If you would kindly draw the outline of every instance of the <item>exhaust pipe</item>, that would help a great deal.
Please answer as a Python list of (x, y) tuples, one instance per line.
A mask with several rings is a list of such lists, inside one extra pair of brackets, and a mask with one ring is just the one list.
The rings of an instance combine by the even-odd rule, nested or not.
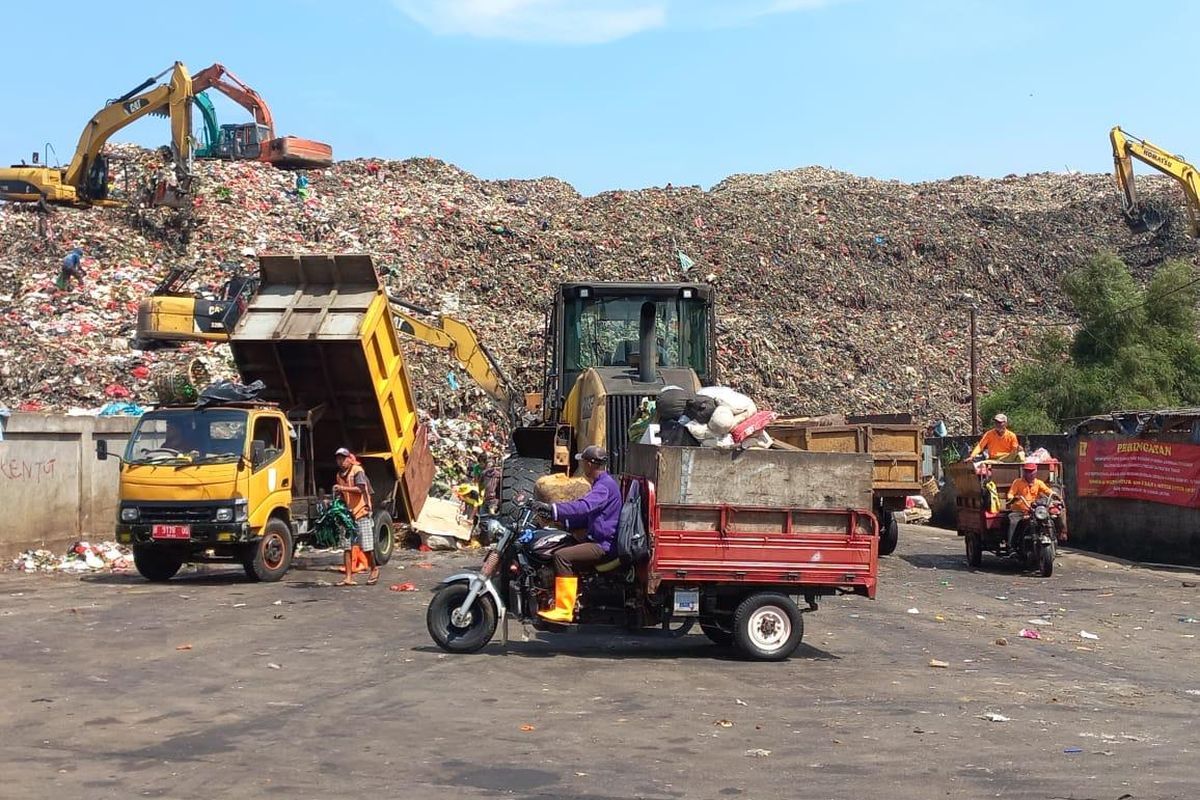
[(639, 333), (639, 383), (654, 383), (657, 377), (657, 348), (655, 324), (656, 320), (656, 305), (652, 302), (645, 302), (641, 307)]

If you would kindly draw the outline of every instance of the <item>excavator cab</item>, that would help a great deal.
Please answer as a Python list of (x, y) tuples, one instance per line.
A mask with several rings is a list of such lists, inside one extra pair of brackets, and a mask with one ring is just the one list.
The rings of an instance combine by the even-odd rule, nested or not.
[(213, 153), (218, 157), (236, 160), (245, 159), (259, 159), (263, 146), (270, 138), (270, 131), (266, 126), (253, 123), (243, 124), (227, 124), (221, 125), (218, 141)]

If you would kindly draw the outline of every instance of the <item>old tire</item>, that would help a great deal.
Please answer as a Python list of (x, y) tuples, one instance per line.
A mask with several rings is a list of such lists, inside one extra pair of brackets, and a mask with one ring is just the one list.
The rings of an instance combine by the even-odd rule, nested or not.
[(535, 484), (538, 478), (550, 474), (552, 467), (551, 461), (547, 459), (511, 456), (503, 461), (499, 498), (500, 502), (499, 513), (500, 521), (509, 526), (517, 526), (522, 512), (518, 504), (518, 498), (522, 497), (533, 501)]
[(471, 653), (481, 649), (493, 638), (497, 625), (497, 611), (491, 597), (486, 594), (479, 594), (468, 613), (468, 618), (456, 624), (452, 616), (470, 592), (468, 584), (462, 581), (442, 586), (438, 589), (427, 610), (427, 628), (437, 647), (452, 653)]
[(1055, 554), (1055, 548), (1053, 544), (1041, 547), (1039, 554), (1039, 572), (1042, 577), (1051, 577), (1053, 573)]
[(266, 524), (258, 541), (254, 544), (251, 557), (243, 564), (248, 577), (255, 581), (272, 582), (280, 580), (290, 567), (294, 549), (291, 529), (282, 519), (272, 518)]
[(707, 636), (710, 641), (719, 646), (726, 647), (731, 646), (734, 642), (734, 634), (730, 631), (721, 628), (712, 621), (706, 620), (701, 620), (700, 625), (702, 632)]
[(969, 567), (974, 568), (980, 568), (982, 561), (982, 546), (981, 537), (975, 533), (967, 533), (964, 538), (965, 542), (966, 556)]
[(389, 512), (385, 510), (380, 510), (375, 513), (373, 520), (375, 532), (375, 541), (374, 548), (376, 563), (381, 566), (388, 563), (394, 551), (395, 543), (395, 535), (393, 519)]
[(134, 560), (137, 571), (146, 579), (153, 582), (166, 582), (176, 575), (183, 563), (183, 559), (179, 556), (154, 546), (134, 546), (133, 551)]
[(885, 512), (882, 527), (881, 525), (879, 540), (879, 555), (889, 555), (894, 552), (898, 544), (898, 523), (894, 515), (890, 512)]
[(733, 634), (734, 644), (743, 655), (750, 659), (764, 661), (781, 661), (787, 659), (800, 644), (803, 634), (803, 617), (798, 607), (788, 596), (772, 592), (755, 594), (748, 597), (739, 604), (733, 618)]

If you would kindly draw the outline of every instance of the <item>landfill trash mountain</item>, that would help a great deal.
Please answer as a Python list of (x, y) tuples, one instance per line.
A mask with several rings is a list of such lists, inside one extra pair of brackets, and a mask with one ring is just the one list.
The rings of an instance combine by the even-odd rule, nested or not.
[[(402, 161), (354, 160), (310, 173), (307, 197), (297, 194), (295, 176), (260, 163), (208, 161), (195, 164), (198, 187), (190, 220), (169, 209), (61, 208), (44, 217), (30, 206), (0, 205), (0, 402), (16, 410), (93, 410), (114, 402), (151, 403), (153, 375), (206, 355), (214, 378), (233, 377), (226, 346), (194, 344), (177, 351), (140, 352), (128, 348), (139, 300), (176, 264), (198, 264), (193, 290), (219, 288), (230, 262), (252, 263), (246, 252), (358, 251), (371, 254), (393, 293), (471, 322), (521, 389), (539, 390), (544, 316), (554, 285), (564, 280), (707, 280), (717, 285), (720, 380), (785, 416), (908, 411), (923, 422), (944, 419), (952, 431), (968, 430), (967, 307), (978, 304), (983, 392), (1010, 367), (1019, 334), (1073, 321), (1056, 288), (1060, 275), (1100, 249), (1115, 251), (1142, 277), (1165, 257), (1193, 255), (1176, 186), (1152, 176), (1140, 181), (1143, 194), (1172, 211), (1179, 223), (1156, 235), (1133, 236), (1123, 224), (1112, 179), (1105, 175), (1045, 174), (989, 179), (966, 177), (912, 184), (859, 177), (818, 167), (728, 178), (710, 189), (671, 186), (584, 196), (557, 179), (487, 181), (429, 157)], [(408, 348), (419, 402), (437, 417), (466, 420), (446, 438), (502, 442), (503, 419), (443, 353)], [(114, 195), (129, 194), (160, 156), (129, 145), (114, 145)], [(62, 293), (53, 286), (62, 258), (74, 245), (85, 248), (85, 287)]]

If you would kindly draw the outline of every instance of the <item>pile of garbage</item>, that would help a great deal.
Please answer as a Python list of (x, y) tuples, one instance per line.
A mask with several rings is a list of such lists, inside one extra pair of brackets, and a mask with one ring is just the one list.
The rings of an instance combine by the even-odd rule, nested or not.
[[(773, 440), (765, 429), (777, 416), (772, 412), (759, 409), (752, 399), (726, 386), (713, 386), (700, 388), (693, 394), (679, 387), (667, 387), (660, 391), (654, 401), (654, 413), (658, 422), (645, 425), (640, 441), (657, 445), (710, 447), (721, 449), (770, 449)], [(640, 414), (631, 426), (629, 433), (632, 440), (639, 441), (638, 430), (643, 427)], [(648, 402), (643, 412), (650, 412)]]
[[(816, 167), (763, 175), (734, 175), (709, 190), (672, 186), (583, 196), (557, 179), (485, 181), (435, 159), (355, 160), (307, 174), (308, 186), (299, 192), (296, 174), (254, 162), (198, 161), (195, 206), (185, 218), (169, 209), (62, 208), (44, 216), (25, 206), (0, 206), (0, 361), (0, 401), (15, 410), (98, 409), (112, 402), (144, 403), (153, 399), (151, 375), (204, 356), (214, 360), (214, 378), (233, 371), (225, 347), (200, 345), (153, 353), (129, 349), (138, 303), (174, 265), (197, 265), (192, 290), (216, 290), (235, 264), (250, 265), (255, 252), (356, 251), (372, 255), (391, 291), (407, 300), (469, 321), (522, 390), (540, 390), (545, 312), (555, 284), (567, 280), (659, 280), (708, 282), (718, 287), (718, 358), (723, 382), (785, 416), (906, 411), (923, 420), (944, 419), (953, 431), (968, 427), (968, 306), (978, 305), (983, 390), (1012, 366), (1013, 344), (1025, 331), (1073, 321), (1056, 287), (1062, 273), (1101, 249), (1117, 252), (1141, 275), (1165, 257), (1193, 254), (1176, 186), (1148, 177), (1139, 185), (1145, 197), (1174, 210), (1175, 224), (1157, 235), (1130, 235), (1109, 175), (1046, 174), (990, 179), (966, 177), (915, 184), (876, 180)], [(486, 430), (503, 419), (444, 354), (412, 347), (409, 367), (422, 405), (441, 418), (478, 414)], [(85, 284), (62, 292), (54, 284), (61, 261), (72, 246), (84, 248)], [(136, 172), (158, 166), (154, 153), (116, 145), (127, 183), (138, 186)]]
[(109, 541), (93, 544), (86, 541), (82, 541), (72, 544), (65, 554), (57, 554), (44, 548), (25, 551), (13, 559), (12, 567), (17, 570), (27, 572), (58, 572), (74, 574), (110, 571), (124, 571), (133, 567), (132, 555), (128, 547)]

